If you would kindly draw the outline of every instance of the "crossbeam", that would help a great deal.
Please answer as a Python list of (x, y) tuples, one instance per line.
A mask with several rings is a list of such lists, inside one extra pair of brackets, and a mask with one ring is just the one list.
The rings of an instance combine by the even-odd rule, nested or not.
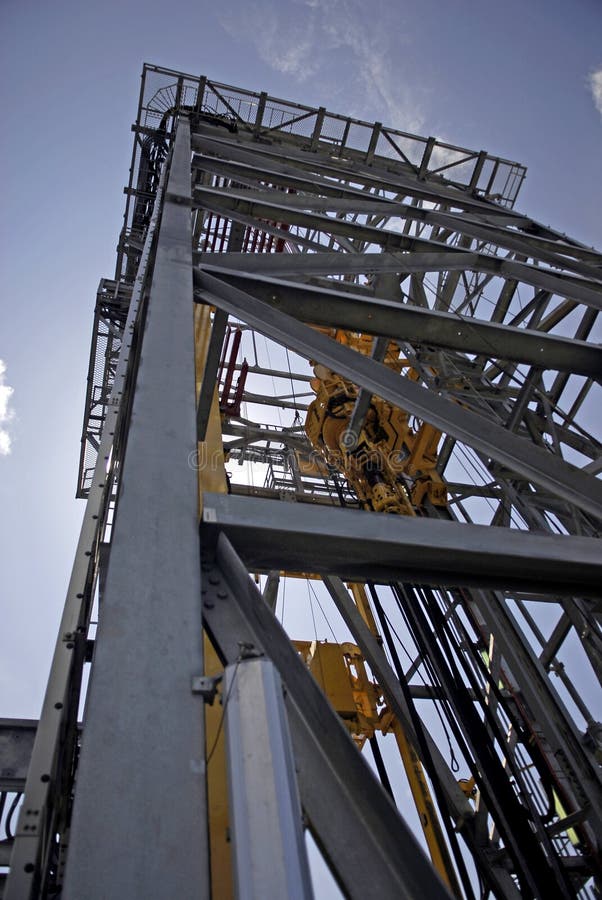
[(231, 272), (227, 266), (213, 266), (204, 262), (203, 270), (242, 290), (303, 322), (388, 337), (392, 339), (436, 346), (489, 357), (525, 363), (543, 369), (550, 369), (602, 378), (602, 347), (582, 341), (553, 336), (540, 332), (403, 304), (380, 297), (361, 296), (347, 291), (318, 287), (247, 272)]
[(205, 494), (204, 528), (207, 532), (223, 530), (251, 571), (289, 570), (306, 571), (308, 559), (317, 574), (337, 574), (344, 580), (390, 582), (401, 580), (430, 584), (460, 586), (502, 587), (556, 594), (602, 596), (602, 561), (597, 540), (592, 538), (529, 533), (504, 528), (502, 541), (498, 528), (431, 519), (388, 515), (360, 510), (295, 504), (293, 515), (289, 503), (264, 499), (220, 494)]

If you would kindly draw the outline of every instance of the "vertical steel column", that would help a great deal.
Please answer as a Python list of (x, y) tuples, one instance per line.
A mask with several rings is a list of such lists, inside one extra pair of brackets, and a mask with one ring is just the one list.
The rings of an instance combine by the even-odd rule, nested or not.
[(197, 474), (187, 461), (196, 446), (190, 195), (190, 135), (188, 119), (179, 118), (162, 215), (126, 453), (120, 480), (120, 493), (87, 706), (63, 896), (72, 900), (110, 898), (199, 900), (208, 896), (206, 803), (202, 696), (191, 693), (192, 677), (202, 674), (202, 659)]
[(263, 658), (247, 658), (227, 667), (223, 694), (226, 731), (229, 799), (234, 860), (235, 889), (237, 900), (264, 900), (268, 898), (286, 898), (290, 900), (310, 900), (313, 896), (306, 851), (301, 824), (302, 816), (287, 720), (284, 708), (281, 682), (273, 663)]

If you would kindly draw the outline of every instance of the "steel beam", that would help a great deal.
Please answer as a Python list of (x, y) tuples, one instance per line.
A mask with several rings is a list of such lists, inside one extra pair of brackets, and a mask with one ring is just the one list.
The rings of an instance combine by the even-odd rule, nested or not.
[(578, 592), (597, 597), (602, 596), (602, 563), (599, 541), (593, 538), (540, 534), (432, 519), (387, 515), (359, 510), (296, 504), (291, 515), (291, 503), (219, 494), (205, 494), (204, 521), (207, 531), (224, 531), (249, 569), (255, 571), (279, 569), (306, 571), (309, 559), (313, 570), (320, 574), (335, 574), (346, 580), (357, 581), (372, 580), (387, 583), (402, 579), (427, 584), (497, 586), (548, 593), (573, 595)]
[(224, 706), (231, 839), (234, 861), (234, 881), (237, 900), (259, 900), (263, 898), (286, 898), (290, 900), (311, 900), (313, 894), (302, 827), (302, 817), (287, 719), (284, 707), (281, 680), (272, 663), (264, 658), (244, 656), (225, 669), (222, 699)]
[[(466, 270), (466, 259), (462, 259), (453, 251), (384, 251), (380, 253), (360, 253), (347, 254), (336, 251), (322, 250), (318, 253), (310, 254), (246, 254), (242, 253), (220, 254), (219, 267), (238, 272), (261, 274), (274, 277), (293, 276), (308, 278), (317, 275), (346, 274), (404, 273), (417, 273), (458, 270)], [(195, 261), (200, 261), (201, 255), (198, 251), (195, 255)], [(210, 263), (205, 256), (204, 261)]]
[(280, 574), (279, 570), (271, 570), (268, 574), (262, 595), (269, 608), (275, 613), (276, 608), (280, 578)]
[(527, 226), (527, 221), (514, 220), (513, 225), (519, 224), (519, 229), (515, 230), (494, 225), (487, 221), (486, 214), (452, 213), (428, 209), (377, 195), (362, 196), (328, 197), (268, 190), (261, 186), (243, 194), (238, 187), (200, 188), (195, 194), (203, 195), (207, 192), (215, 198), (229, 198), (264, 203), (282, 210), (301, 211), (311, 213), (352, 213), (377, 216), (385, 226), (389, 218), (396, 217), (448, 230), (450, 234), (459, 233), (486, 243), (512, 250), (526, 257), (542, 261), (556, 268), (564, 268), (597, 281), (600, 277), (600, 254), (594, 250), (584, 251), (548, 238), (538, 237), (520, 230), (520, 224)]
[(223, 176), (240, 184), (251, 186), (267, 181), (274, 186), (290, 187), (297, 190), (334, 198), (345, 197), (355, 197), (361, 200), (366, 198), (365, 192), (358, 188), (354, 188), (344, 183), (336, 184), (326, 179), (300, 172), (294, 172), (291, 168), (273, 163), (270, 168), (242, 162), (237, 162), (232, 159), (225, 159), (203, 153), (194, 153), (192, 163), (193, 169)]
[[(231, 273), (226, 258), (224, 267), (215, 266), (204, 259), (203, 270), (271, 305), (281, 311), (301, 321), (317, 325), (340, 328), (375, 335), (384, 335), (393, 339), (479, 354), (489, 358), (522, 362), (540, 368), (587, 375), (602, 379), (602, 348), (595, 344), (548, 335), (541, 332), (413, 306), (381, 297), (362, 296), (342, 290), (330, 289), (249, 273)], [(365, 264), (379, 265), (375, 254), (365, 254), (373, 259)]]
[[(287, 208), (275, 202), (255, 201), (253, 191), (242, 192), (239, 196), (205, 188), (195, 190), (194, 196), (200, 205), (238, 221), (246, 221), (260, 219), (287, 223), (360, 242), (378, 245), (390, 250), (418, 252), (423, 251), (446, 252), (462, 263), (462, 269), (475, 271), (503, 277), (515, 277), (524, 283), (549, 290), (557, 294), (570, 297), (602, 310), (602, 283), (597, 279), (576, 276), (566, 272), (557, 273), (555, 269), (547, 269), (470, 249), (470, 239), (464, 238), (465, 246), (451, 248), (445, 243), (379, 228), (325, 215)], [(294, 235), (289, 235), (289, 240), (298, 240)]]
[(589, 476), (550, 453), (513, 434), (482, 416), (448, 400), (406, 378), (401, 378), (391, 370), (335, 341), (206, 272), (195, 271), (194, 279), (203, 299), (228, 311), (267, 336), (295, 351), (305, 358), (317, 360), (353, 382), (412, 414), (419, 416), (440, 430), (484, 453), (510, 469), (596, 517), (602, 520), (602, 484), (594, 477)]
[(553, 661), (561, 646), (570, 631), (572, 623), (567, 614), (563, 613), (554, 628), (550, 637), (543, 648), (539, 656), (539, 660), (544, 668), (547, 669)]
[(186, 460), (196, 448), (194, 355), (191, 264), (190, 145), (188, 121), (180, 117), (167, 183), (125, 460), (120, 473), (120, 494), (88, 697), (63, 896), (71, 900), (123, 897), (156, 900), (168, 897), (201, 900), (209, 895), (202, 696), (192, 693), (191, 679), (203, 672), (197, 520), (197, 476)]

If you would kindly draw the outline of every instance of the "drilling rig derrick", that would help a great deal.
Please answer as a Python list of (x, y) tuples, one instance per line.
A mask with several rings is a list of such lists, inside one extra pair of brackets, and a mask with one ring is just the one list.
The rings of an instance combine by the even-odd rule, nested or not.
[[(6, 900), (132, 898), (312, 898), (330, 890), (351, 898), (595, 898), (601, 888), (602, 728), (595, 715), (602, 668), (601, 609), (602, 450), (594, 406), (602, 369), (598, 316), (602, 303), (602, 255), (513, 209), (526, 169), (510, 160), (159, 67), (145, 64), (115, 274), (101, 280), (96, 300), (77, 493), (87, 503), (40, 723), (2, 720), (0, 735), (3, 891)], [(323, 889), (322, 862), (334, 886)]]

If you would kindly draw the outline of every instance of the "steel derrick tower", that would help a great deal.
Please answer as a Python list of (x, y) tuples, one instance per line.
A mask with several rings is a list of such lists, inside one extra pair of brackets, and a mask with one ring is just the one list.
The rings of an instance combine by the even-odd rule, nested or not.
[(600, 675), (602, 468), (595, 393), (602, 373), (597, 317), (602, 304), (602, 255), (513, 210), (525, 170), (518, 163), (154, 66), (144, 67), (116, 274), (101, 280), (96, 300), (78, 488), (86, 509), (40, 722), (1, 721), (0, 766), (5, 898), (312, 897), (304, 831), (309, 829), (345, 897), (595, 897), (600, 875), (602, 734), (595, 707)]

